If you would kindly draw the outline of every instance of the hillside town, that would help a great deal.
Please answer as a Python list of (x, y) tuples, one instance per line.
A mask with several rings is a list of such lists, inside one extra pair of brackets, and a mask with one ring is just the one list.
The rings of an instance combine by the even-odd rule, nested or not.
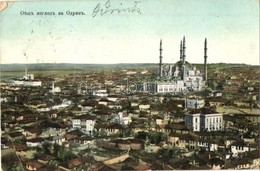
[[(207, 39), (204, 43), (204, 65), (193, 65), (185, 60), (185, 36), (180, 44), (180, 60), (175, 64), (162, 64), (162, 40), (160, 45), (159, 67), (152, 65), (142, 65), (130, 67), (119, 66), (105, 69), (87, 70), (80, 70), (76, 72), (61, 70), (57, 73), (47, 72), (34, 76), (26, 71), (24, 76), (17, 80), (2, 80), (1, 85), (1, 154), (2, 170), (72, 171), (81, 170), (97, 171), (136, 170), (184, 170), (235, 169), (260, 169), (259, 140), (259, 126), (260, 122), (259, 111), (259, 66), (253, 66), (229, 64), (207, 64)], [(203, 72), (199, 71), (203, 68)]]

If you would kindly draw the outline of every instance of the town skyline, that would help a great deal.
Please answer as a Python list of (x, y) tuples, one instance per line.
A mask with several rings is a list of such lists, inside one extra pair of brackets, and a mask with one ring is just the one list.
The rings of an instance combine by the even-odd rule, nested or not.
[[(196, 1), (196, 3), (189, 1), (169, 1), (165, 0), (161, 3), (142, 0), (137, 3), (134, 1), (124, 1), (113, 0), (109, 1), (89, 1), (65, 2), (61, 1), (53, 2), (11, 2), (5, 10), (0, 13), (1, 33), (1, 64), (24, 63), (73, 63), (96, 64), (141, 63), (159, 63), (159, 43), (162, 38), (163, 58), (163, 63), (176, 63), (179, 59), (179, 47), (180, 41), (185, 35), (187, 42), (187, 60), (191, 63), (203, 63), (203, 44), (206, 37), (208, 41), (208, 63), (241, 63), (253, 65), (259, 65), (259, 19), (259, 7), (256, 1)], [(136, 5), (140, 10), (141, 14), (137, 12), (114, 14), (97, 15), (93, 18), (93, 11), (98, 4), (105, 9), (106, 2), (110, 2), (111, 8), (127, 8)], [(38, 16), (37, 13), (42, 7), (47, 12), (54, 12), (55, 15)], [(82, 12), (86, 15), (79, 15), (71, 16), (66, 14), (68, 10), (72, 11)], [(63, 16), (57, 16), (60, 11), (66, 12)], [(28, 15), (32, 12), (35, 15)]]
[(224, 64), (207, 64), (206, 74), (203, 65), (193, 65), (185, 61), (185, 42), (182, 47), (181, 60), (174, 65), (161, 65), (161, 73), (158, 65), (124, 65), (106, 66), (93, 65), (87, 68), (83, 65), (43, 65), (37, 64), (28, 66), (33, 68), (20, 77), (21, 65), (15, 65), (16, 70), (7, 70), (2, 67), (1, 92), (1, 144), (2, 170), (90, 170), (143, 170), (195, 170), (224, 169), (259, 169), (260, 164), (259, 147), (259, 70), (258, 66)]

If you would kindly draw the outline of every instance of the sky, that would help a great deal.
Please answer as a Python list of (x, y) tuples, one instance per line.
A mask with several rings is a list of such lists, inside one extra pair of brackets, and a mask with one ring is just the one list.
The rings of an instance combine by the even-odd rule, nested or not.
[[(242, 63), (254, 65), (259, 65), (259, 0), (162, 0), (158, 1), (146, 0), (90, 0), (86, 1), (82, 0), (66, 1), (58, 0), (60, 1), (38, 1), (34, 2), (30, 1), (8, 2), (8, 6), (0, 12), (0, 64), (25, 63), (84, 63), (88, 64), (139, 63), (159, 63), (159, 43), (162, 38), (163, 54), (163, 63), (176, 63), (180, 58), (180, 42), (184, 35), (186, 40), (186, 60), (192, 63), (203, 63), (204, 59), (204, 41), (207, 37), (208, 47), (208, 63)], [(92, 13), (99, 8), (105, 10), (133, 8), (135, 7), (136, 11), (131, 11), (107, 13), (100, 15), (100, 11), (94, 18)], [(56, 15), (37, 15), (37, 12), (54, 12)], [(86, 15), (68, 15), (73, 12), (82, 12)], [(58, 12), (63, 12), (63, 15), (58, 15)], [(32, 12), (35, 15), (27, 15)]]

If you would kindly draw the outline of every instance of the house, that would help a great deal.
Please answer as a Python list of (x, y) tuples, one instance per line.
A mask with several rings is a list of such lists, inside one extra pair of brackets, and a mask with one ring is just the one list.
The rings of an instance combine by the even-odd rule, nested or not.
[(110, 101), (107, 99), (102, 99), (98, 101), (98, 103), (99, 105), (103, 105), (107, 106)]
[(205, 103), (204, 99), (190, 98), (189, 98), (185, 100), (185, 108), (192, 109), (199, 109), (204, 107), (205, 105)]
[(109, 108), (109, 107), (103, 105), (99, 105), (94, 109), (96, 110), (92, 113), (97, 116), (95, 117), (98, 119), (104, 120), (107, 120), (111, 118), (111, 115), (116, 113), (115, 110)]
[[(155, 127), (155, 131), (158, 132), (159, 132), (163, 133), (164, 131), (164, 125), (156, 125)], [(152, 129), (153, 131), (153, 128)]]
[(38, 112), (49, 112), (50, 111), (50, 107), (49, 107), (45, 105), (40, 105), (42, 106), (38, 106), (36, 110)]
[(129, 125), (132, 121), (131, 117), (130, 116), (129, 117), (127, 113), (123, 112), (119, 112), (118, 114), (114, 114), (116, 115), (112, 118), (112, 122), (124, 125)]
[(245, 117), (245, 119), (249, 120), (251, 123), (256, 124), (260, 123), (260, 115), (258, 114), (244, 114), (246, 115), (241, 115)]
[(128, 139), (128, 142), (129, 140), (131, 144), (130, 145), (131, 150), (139, 150), (137, 151), (141, 150), (144, 150), (145, 144), (146, 143), (142, 140), (136, 139)]
[(35, 160), (30, 161), (26, 162), (26, 169), (30, 170), (28, 171), (38, 170), (43, 167), (44, 167), (44, 164), (41, 163)]
[(235, 169), (238, 170), (246, 169), (250, 169), (250, 160), (247, 158), (243, 158), (239, 159), (236, 163), (236, 165)]
[(83, 156), (76, 158), (68, 161), (68, 162), (64, 164), (59, 166), (59, 168), (65, 171), (83, 170), (87, 170), (89, 167), (90, 166), (97, 162), (91, 157)]
[(100, 97), (107, 97), (108, 95), (107, 90), (105, 89), (100, 89), (93, 92), (94, 97), (95, 96)]
[(109, 101), (116, 102), (120, 100), (124, 100), (128, 98), (127, 97), (122, 95), (108, 95), (107, 98)]
[(29, 139), (26, 141), (26, 145), (29, 147), (37, 147), (41, 146), (44, 141), (44, 139), (42, 138), (32, 138), (34, 139)]
[(221, 170), (224, 166), (225, 162), (219, 158), (217, 157), (213, 157), (215, 158), (211, 158), (209, 161), (209, 165), (210, 164), (212, 170)]
[(24, 127), (24, 131), (23, 134), (24, 134), (26, 139), (31, 139), (35, 138), (41, 134), (42, 132), (42, 131), (39, 127), (35, 126), (31, 126), (33, 127)]
[(33, 156), (37, 153), (36, 149), (30, 148), (29, 149), (26, 145), (17, 143), (15, 144), (14, 145), (14, 149), (16, 150), (15, 153), (20, 156), (24, 158), (31, 159), (35, 157)]
[(124, 133), (124, 130), (126, 130), (126, 127), (122, 125), (115, 123), (113, 123), (111, 124), (106, 127), (106, 131), (107, 135), (111, 135), (122, 134)]
[(249, 143), (251, 144), (255, 142), (255, 136), (253, 136), (249, 134), (243, 134), (241, 137), (241, 138), (244, 142)]
[(242, 141), (236, 141), (234, 142), (229, 145), (231, 153), (232, 153), (235, 158), (236, 155), (237, 157), (239, 153), (243, 153), (249, 151), (249, 149), (248, 144)]
[(165, 130), (164, 132), (168, 134), (171, 133), (186, 134), (190, 133), (189, 132), (189, 129), (186, 127), (184, 123), (173, 123), (165, 125), (164, 130)]
[(73, 140), (73, 142), (79, 145), (79, 147), (82, 147), (79, 149), (86, 148), (91, 148), (95, 146), (95, 139), (93, 137), (87, 136), (81, 136), (83, 137), (78, 137)]
[(137, 132), (142, 131), (142, 128), (143, 124), (138, 122), (131, 122), (130, 126), (129, 124), (128, 127), (131, 131), (131, 132), (135, 134), (135, 133), (139, 133)]
[(49, 127), (44, 130), (43, 131), (40, 136), (40, 137), (45, 138), (46, 138), (58, 135), (63, 136), (66, 134), (66, 131), (62, 129), (52, 128), (54, 127)]
[[(123, 151), (135, 150), (137, 151), (144, 150), (144, 143), (145, 145), (144, 141), (137, 139), (115, 139), (117, 140), (113, 140), (108, 143), (106, 143), (108, 144), (102, 147), (106, 147), (114, 149), (117, 148), (115, 149), (125, 150)], [(103, 145), (105, 142), (106, 141), (103, 141)]]
[(139, 105), (139, 110), (141, 111), (150, 112), (150, 106), (149, 102), (145, 101), (146, 102), (141, 102)]
[(8, 136), (8, 137), (12, 142), (17, 141), (24, 139), (24, 135), (20, 132), (11, 132), (13, 133), (9, 133)]
[(59, 136), (53, 136), (46, 138), (46, 141), (50, 143), (51, 144), (57, 144), (62, 145), (65, 141), (65, 137)]
[(180, 149), (187, 150), (192, 150), (197, 149), (197, 142), (191, 135), (187, 134), (170, 133), (168, 136), (168, 141), (172, 147), (176, 147)]
[(118, 140), (115, 140), (116, 145), (118, 149), (128, 151), (131, 149), (131, 142), (127, 140), (120, 139), (116, 139)]
[(87, 134), (92, 135), (94, 130), (94, 128), (96, 121), (96, 117), (92, 115), (88, 115), (88, 114), (86, 115), (81, 115), (76, 117), (72, 119), (72, 127), (78, 129), (79, 129)]
[(78, 106), (80, 109), (81, 107), (81, 112), (88, 112), (94, 109), (97, 104), (97, 101), (93, 100), (88, 101), (83, 102), (79, 105)]
[(138, 100), (131, 100), (130, 104), (132, 108), (133, 107), (137, 107), (139, 104)]
[(237, 141), (237, 138), (229, 136), (225, 138), (225, 146), (227, 147), (231, 145), (229, 144), (233, 144), (232, 143)]
[(164, 117), (159, 115), (154, 115), (154, 119), (156, 123), (156, 125), (164, 125)]
[(237, 107), (248, 108), (250, 107), (251, 101), (247, 100), (235, 100), (234, 103)]
[(52, 110), (47, 112), (46, 113), (47, 117), (53, 119), (57, 118), (58, 115), (57, 114), (58, 111), (56, 110)]
[(176, 112), (178, 113), (173, 113), (173, 122), (176, 123), (180, 123), (185, 121), (185, 115), (181, 113)]
[(226, 169), (238, 170), (242, 170), (244, 169), (249, 170), (250, 168), (250, 161), (246, 158), (233, 158), (233, 159), (227, 162), (225, 166)]
[(210, 106), (221, 106), (225, 105), (227, 100), (221, 97), (211, 97), (213, 98), (209, 98), (207, 99), (210, 104)]
[(66, 133), (65, 138), (68, 142), (69, 141), (82, 136), (83, 135), (85, 134), (83, 133), (79, 130), (73, 130), (71, 131)]
[(198, 139), (198, 146), (201, 150), (208, 151), (218, 151), (218, 143), (213, 140), (204, 139), (200, 139), (199, 141)]
[(71, 104), (72, 106), (72, 101), (65, 99), (63, 99), (61, 104), (58, 104), (51, 107), (52, 110), (61, 109), (63, 109), (70, 106)]
[(130, 118), (139, 118), (139, 112), (129, 112), (129, 114), (128, 114)]

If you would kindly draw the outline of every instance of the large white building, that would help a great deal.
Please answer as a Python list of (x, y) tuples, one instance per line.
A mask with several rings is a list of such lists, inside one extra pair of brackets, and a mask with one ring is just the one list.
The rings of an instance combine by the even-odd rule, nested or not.
[(20, 86), (36, 87), (38, 87), (42, 86), (42, 82), (38, 80), (36, 80), (34, 79), (34, 75), (32, 74), (28, 74), (27, 72), (27, 68), (25, 71), (25, 75), (23, 75), (23, 77), (16, 79), (12, 80), (12, 84)]
[(181, 42), (180, 49), (180, 59), (177, 63), (173, 64), (163, 64), (162, 61), (162, 39), (160, 42), (160, 53), (159, 60), (160, 58), (159, 67), (159, 71), (158, 78), (156, 82), (151, 84), (144, 84), (143, 82), (142, 89), (143, 91), (147, 91), (159, 93), (167, 93), (195, 91), (200, 91), (204, 90), (205, 86), (205, 83), (207, 79), (207, 41), (205, 38), (204, 49), (204, 69), (203, 74), (188, 62), (184, 59), (186, 59), (185, 50), (186, 52), (185, 40), (185, 36)]
[(96, 121), (96, 117), (91, 115), (81, 115), (79, 116), (78, 116), (72, 119), (72, 127), (76, 129), (79, 129), (87, 134), (92, 135), (93, 133), (94, 128)]
[(203, 108), (201, 109), (196, 109), (189, 112), (185, 114), (185, 124), (187, 127), (189, 129), (196, 132), (205, 131), (211, 132), (212, 131), (219, 131), (223, 129), (223, 115), (222, 113), (218, 113), (208, 108)]

